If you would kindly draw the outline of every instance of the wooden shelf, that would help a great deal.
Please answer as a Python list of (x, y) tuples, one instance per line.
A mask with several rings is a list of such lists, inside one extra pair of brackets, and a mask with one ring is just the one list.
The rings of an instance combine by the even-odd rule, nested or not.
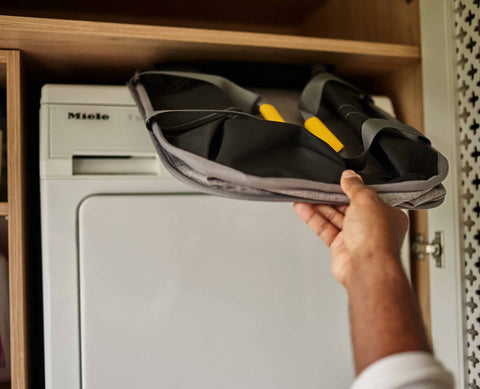
[(8, 215), (8, 203), (4, 202), (0, 202), (0, 216), (3, 216)]
[(0, 16), (0, 27), (1, 45), (5, 48), (19, 49), (39, 67), (56, 74), (72, 71), (87, 73), (96, 69), (112, 70), (113, 74), (121, 72), (132, 74), (136, 69), (150, 66), (155, 62), (172, 60), (176, 61), (201, 60), (244, 60), (249, 58), (256, 61), (291, 63), (332, 63), (340, 73), (359, 74), (382, 74), (400, 69), (406, 65), (420, 60), (420, 50), (419, 46), (308, 37), (288, 35), (247, 32), (124, 24), (114, 23), (7, 16)]
[(419, 9), (418, 0), (364, 0), (360, 1), (344, 0), (281, 0), (277, 1), (267, 0), (185, 0), (178, 2), (172, 1), (138, 0), (134, 2), (127, 0), (116, 0), (113, 5), (107, 1), (84, 0), (75, 2), (56, 0), (21, 0), (2, 0), (0, 7), (0, 14), (46, 18), (99, 21), (148, 25), (175, 26), (257, 32), (263, 32), (311, 36), (327, 38), (384, 42), (404, 44), (419, 44)]

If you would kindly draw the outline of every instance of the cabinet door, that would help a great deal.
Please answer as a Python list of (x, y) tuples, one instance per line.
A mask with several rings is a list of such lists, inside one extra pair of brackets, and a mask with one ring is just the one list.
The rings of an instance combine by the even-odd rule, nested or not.
[(432, 240), (436, 231), (444, 232), (444, 241), (445, 267), (437, 267), (435, 261), (430, 260), (430, 291), (433, 345), (437, 357), (454, 373), (458, 388), (465, 388), (465, 364), (463, 295), (463, 262), (461, 250), (461, 238), (459, 196), (459, 186), (460, 182), (457, 172), (458, 149), (456, 136), (457, 126), (455, 108), (457, 104), (455, 82), (455, 58), (453, 42), (454, 37), (453, 18), (453, 1), (421, 0), (421, 10), (422, 61), (424, 84), (425, 130), (427, 135), (438, 150), (447, 157), (450, 167), (450, 172), (444, 183), (447, 190), (445, 202), (442, 206), (428, 212), (429, 236)]
[(106, 195), (87, 198), (79, 209), (79, 240), (80, 310), (82, 387), (86, 389), (114, 388), (248, 388), (269, 389), (347, 388), (354, 379), (348, 324), (347, 294), (330, 272), (330, 251), (296, 216), (290, 204), (239, 201), (203, 195)]

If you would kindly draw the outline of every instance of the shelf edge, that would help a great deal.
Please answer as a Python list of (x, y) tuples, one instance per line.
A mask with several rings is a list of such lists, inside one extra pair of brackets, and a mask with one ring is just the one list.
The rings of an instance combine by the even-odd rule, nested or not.
[(185, 42), (237, 46), (258, 47), (339, 53), (344, 54), (356, 54), (396, 58), (420, 59), (420, 46), (325, 38), (278, 34), (190, 28), (103, 22), (12, 16), (0, 15), (0, 31), (6, 32), (10, 31), (36, 33), (40, 38), (42, 34), (55, 34), (58, 39), (61, 35), (70, 36), (74, 35), (116, 39), (121, 38), (157, 41)]

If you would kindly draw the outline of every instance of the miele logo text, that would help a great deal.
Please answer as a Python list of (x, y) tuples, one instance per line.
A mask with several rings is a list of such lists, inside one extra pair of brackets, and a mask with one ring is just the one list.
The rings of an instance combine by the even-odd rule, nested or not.
[(68, 115), (68, 119), (83, 120), (106, 120), (110, 119), (108, 114), (94, 113), (90, 113), (90, 114), (78, 112), (74, 113), (69, 111)]

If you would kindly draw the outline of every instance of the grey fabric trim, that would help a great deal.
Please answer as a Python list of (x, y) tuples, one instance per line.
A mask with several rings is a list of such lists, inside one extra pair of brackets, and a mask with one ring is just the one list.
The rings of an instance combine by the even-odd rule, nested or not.
[(419, 139), (429, 144), (431, 143), (425, 136), (412, 127), (399, 122), (396, 122), (384, 119), (376, 118), (372, 118), (365, 121), (362, 126), (361, 130), (363, 145), (366, 150), (370, 148), (371, 144), (379, 132), (385, 129), (389, 128), (397, 130), (401, 132), (406, 137), (415, 141)]
[(147, 71), (138, 73), (130, 80), (135, 84), (137, 84), (140, 77), (147, 74), (159, 74), (175, 76), (189, 78), (204, 81), (213, 84), (223, 91), (241, 111), (245, 111), (251, 113), (255, 112), (255, 108), (260, 99), (259, 95), (241, 87), (226, 78), (214, 75), (200, 73), (179, 71)]
[[(200, 113), (211, 114), (210, 116), (214, 117), (216, 114), (220, 114), (233, 117), (238, 116), (242, 116), (250, 119), (263, 120), (256, 116), (246, 113), (239, 111), (228, 110), (196, 109), (180, 109), (178, 110), (160, 110), (154, 111), (145, 115), (144, 121), (147, 127), (150, 127), (151, 120), (155, 118), (164, 114), (173, 113)], [(206, 118), (201, 118), (188, 123), (187, 124), (201, 121)]]
[(311, 117), (316, 116), (311, 113), (305, 110), (301, 109), (300, 108), (300, 112), (302, 116), (304, 122), (311, 118)]
[(355, 156), (343, 159), (356, 170), (359, 171), (363, 170), (367, 161), (370, 149), (376, 137), (382, 130), (393, 129), (399, 131), (404, 137), (415, 141), (421, 140), (430, 145), (430, 141), (422, 134), (412, 127), (411, 127), (399, 122), (385, 119), (376, 118), (366, 119), (361, 128), (362, 143), (364, 148), (363, 152)]
[(152, 106), (147, 93), (143, 85), (139, 83), (136, 84), (130, 83), (129, 86), (130, 91), (134, 94), (135, 101), (139, 102), (142, 108), (142, 112), (144, 119), (149, 116), (154, 112), (153, 106)]
[[(426, 209), (437, 206), (443, 202), (445, 194), (445, 189), (441, 184), (433, 188), (424, 191), (408, 192), (384, 193), (379, 193), (379, 197), (388, 205), (393, 206), (397, 206), (406, 209)], [(336, 204), (347, 204), (349, 201), (347, 197), (343, 194), (322, 193), (317, 191), (293, 190), (282, 190), (278, 193), (285, 194), (299, 198), (307, 198), (306, 202), (318, 202)]]
[(321, 100), (325, 84), (330, 81), (334, 81), (349, 87), (350, 88), (365, 96), (370, 97), (357, 88), (332, 74), (330, 73), (324, 72), (320, 73), (313, 77), (305, 87), (301, 95), (299, 105), (299, 109), (310, 113), (315, 116), (317, 115), (319, 108), (321, 104)]

